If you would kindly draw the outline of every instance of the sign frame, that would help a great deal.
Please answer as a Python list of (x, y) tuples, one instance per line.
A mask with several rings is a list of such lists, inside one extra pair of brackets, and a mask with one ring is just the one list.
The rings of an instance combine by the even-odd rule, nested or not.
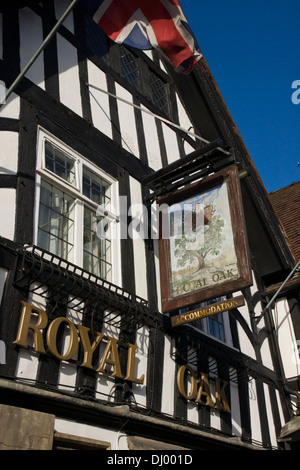
[[(159, 249), (161, 292), (162, 313), (164, 313), (184, 307), (216, 298), (235, 292), (252, 284), (252, 279), (249, 258), (249, 254), (239, 177), (237, 165), (234, 165), (189, 186), (161, 198), (157, 202), (159, 209)], [(227, 269), (221, 280), (216, 273), (213, 282), (207, 282), (206, 277), (200, 276), (196, 286), (194, 280), (193, 289), (188, 290), (186, 286), (193, 281), (188, 280), (192, 268), (187, 263), (186, 270), (188, 274), (186, 278), (182, 277), (183, 283), (181, 289), (177, 275), (185, 270), (175, 272), (171, 267), (174, 256), (174, 241), (163, 233), (163, 224), (169, 223), (167, 232), (170, 236), (170, 219), (167, 209), (177, 204), (183, 204), (187, 201), (193, 201), (193, 198), (213, 194), (218, 188), (222, 188), (223, 194), (228, 195), (223, 205), (227, 212), (226, 226), (231, 230), (230, 250), (235, 261), (235, 275), (231, 269)], [(213, 259), (211, 259), (211, 265), (213, 270)], [(211, 219), (210, 230), (214, 219)], [(225, 199), (219, 196), (220, 201)], [(219, 220), (222, 215), (218, 215)]]

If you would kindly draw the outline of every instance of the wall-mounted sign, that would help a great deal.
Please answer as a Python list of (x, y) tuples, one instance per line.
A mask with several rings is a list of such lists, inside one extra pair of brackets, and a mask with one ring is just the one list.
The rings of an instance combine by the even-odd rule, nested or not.
[[(95, 370), (100, 373), (109, 373), (115, 377), (139, 384), (143, 384), (144, 380), (144, 374), (139, 378), (134, 377), (135, 365), (135, 358), (137, 346), (129, 343), (127, 345), (128, 349), (126, 373), (122, 373), (118, 350), (118, 340), (110, 336), (106, 336), (102, 333), (96, 332), (93, 336), (93, 342), (91, 343), (88, 327), (73, 323), (68, 319), (64, 317), (58, 317), (48, 324), (48, 316), (44, 310), (22, 301), (22, 310), (17, 337), (13, 344), (28, 349), (27, 339), (29, 330), (33, 333), (33, 347), (35, 351), (42, 354), (46, 354), (43, 331), (47, 328), (46, 337), (45, 342), (50, 353), (57, 359), (61, 361), (68, 361), (75, 355), (78, 349), (80, 339), (84, 352), (83, 361), (79, 366)], [(57, 339), (59, 330), (68, 326), (69, 333), (68, 346), (65, 352), (59, 352)], [(105, 343), (105, 348), (96, 370), (93, 366), (93, 355), (101, 342)], [(106, 372), (106, 366), (107, 364), (112, 368), (112, 372)]]
[(159, 242), (162, 306), (162, 311), (165, 312), (224, 295), (239, 290), (244, 287), (251, 285), (251, 273), (249, 265), (246, 234), (241, 199), (238, 171), (236, 165), (229, 168), (166, 197), (162, 198), (158, 201), (160, 210), (160, 235)]
[(238, 296), (219, 302), (215, 303), (190, 311), (171, 317), (171, 323), (173, 327), (179, 326), (183, 324), (191, 322), (213, 315), (234, 309), (245, 305), (244, 296)]
[[(228, 382), (216, 377), (214, 379), (214, 400), (212, 396), (209, 378), (207, 374), (201, 372), (198, 380), (196, 374), (192, 368), (187, 365), (183, 365), (178, 369), (177, 380), (178, 391), (184, 399), (191, 401), (223, 411), (230, 413), (231, 411), (226, 394), (226, 389)], [(189, 379), (190, 385), (189, 390), (187, 390), (186, 379), (188, 375)]]

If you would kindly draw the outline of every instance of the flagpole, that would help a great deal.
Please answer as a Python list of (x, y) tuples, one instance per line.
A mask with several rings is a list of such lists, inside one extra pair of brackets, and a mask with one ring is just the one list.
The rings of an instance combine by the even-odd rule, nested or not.
[[(137, 105), (108, 91), (98, 87), (89, 83), (86, 83), (86, 86), (94, 89), (105, 94), (114, 98), (143, 112), (150, 115), (155, 118), (179, 130), (184, 132), (189, 135), (201, 141), (206, 144), (210, 144), (211, 142), (192, 132), (163, 117), (152, 112), (146, 108)], [(221, 147), (218, 147), (218, 150), (227, 155), (230, 155), (230, 153)], [(89, 91), (93, 97), (94, 97), (90, 90)]]
[(79, 0), (73, 0), (65, 12), (55, 25), (43, 42), (39, 48), (20, 73), (6, 92), (4, 98), (0, 103), (0, 107), (3, 106), (8, 98), (25, 75), (29, 69), (43, 50), (48, 44), (55, 34), (61, 25)]

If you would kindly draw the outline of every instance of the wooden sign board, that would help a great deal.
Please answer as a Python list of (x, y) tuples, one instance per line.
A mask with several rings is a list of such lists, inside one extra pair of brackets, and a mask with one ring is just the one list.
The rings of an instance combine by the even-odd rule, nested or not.
[(160, 228), (159, 247), (162, 305), (162, 311), (167, 312), (238, 291), (252, 283), (245, 226), (237, 166), (235, 165), (214, 175), (162, 198), (158, 201), (160, 213)]
[(204, 307), (200, 308), (178, 315), (171, 317), (171, 324), (173, 327), (180, 326), (186, 323), (192, 322), (206, 317), (234, 309), (245, 305), (244, 296), (238, 296), (226, 300), (208, 305)]

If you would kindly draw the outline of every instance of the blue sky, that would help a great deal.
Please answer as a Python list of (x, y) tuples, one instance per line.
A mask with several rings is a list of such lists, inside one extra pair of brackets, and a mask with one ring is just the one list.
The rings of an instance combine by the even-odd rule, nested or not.
[(300, 179), (300, 167), (296, 167), (300, 159), (300, 104), (292, 104), (292, 94), (298, 91), (292, 88), (292, 83), (300, 78), (300, 0), (294, 0), (195, 0), (180, 0), (180, 4), (191, 27), (233, 119), (242, 136), (243, 140), (268, 192), (278, 189)]

